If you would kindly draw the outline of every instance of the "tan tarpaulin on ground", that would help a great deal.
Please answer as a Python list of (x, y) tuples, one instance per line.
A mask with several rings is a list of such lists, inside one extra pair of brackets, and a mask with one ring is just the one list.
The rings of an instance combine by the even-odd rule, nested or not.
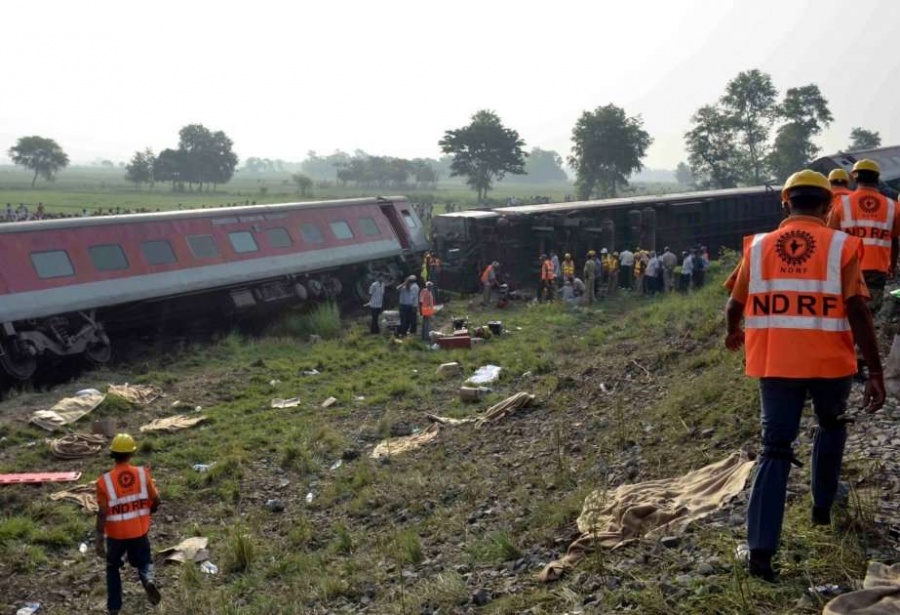
[(207, 416), (201, 416), (189, 417), (185, 415), (176, 415), (171, 417), (156, 419), (150, 423), (140, 427), (140, 432), (163, 431), (173, 432), (189, 428), (205, 420)]
[(863, 589), (839, 596), (829, 602), (823, 610), (823, 615), (895, 615), (900, 613), (900, 563), (890, 566), (877, 562), (870, 562), (863, 585)]
[(184, 563), (189, 561), (199, 563), (209, 559), (209, 554), (207, 549), (208, 543), (208, 538), (204, 537), (192, 537), (184, 540), (176, 546), (161, 550), (158, 554), (164, 557), (166, 561), (170, 561), (180, 563)]
[(154, 385), (131, 385), (127, 384), (121, 385), (109, 385), (107, 394), (117, 396), (135, 404), (144, 405), (151, 403), (162, 396), (162, 390), (158, 387)]
[(614, 548), (641, 537), (657, 538), (682, 532), (687, 525), (719, 509), (743, 489), (754, 464), (743, 452), (735, 452), (724, 460), (703, 467), (676, 478), (651, 481), (629, 485), (622, 485), (612, 492), (596, 490), (587, 496), (577, 523), (582, 536), (571, 544), (564, 557), (547, 565), (538, 576), (539, 580), (546, 582), (555, 580), (585, 557), (586, 553), (597, 547)]
[(475, 423), (477, 427), (482, 427), (485, 423), (498, 421), (514, 413), (520, 409), (528, 406), (536, 397), (528, 392), (519, 392), (492, 406), (479, 415), (460, 419), (439, 416), (430, 414), (425, 416), (430, 420), (435, 423), (452, 426), (456, 426), (471, 423)]
[(90, 513), (95, 513), (99, 510), (96, 498), (96, 488), (94, 484), (86, 484), (50, 494), (50, 499), (54, 501), (67, 500), (71, 500), (81, 505), (85, 512)]
[(58, 439), (49, 440), (49, 447), (52, 455), (57, 458), (62, 459), (78, 459), (98, 454), (103, 448), (107, 440), (105, 436), (101, 435), (82, 434), (77, 433), (64, 436)]
[(106, 396), (102, 394), (89, 394), (84, 396), (63, 398), (48, 410), (39, 410), (34, 412), (30, 421), (48, 431), (52, 431), (76, 421), (88, 414), (101, 404)]
[(420, 433), (407, 436), (388, 439), (381, 442), (375, 447), (371, 454), (371, 458), (378, 458), (398, 455), (420, 447), (437, 437), (439, 430), (438, 425), (433, 424)]

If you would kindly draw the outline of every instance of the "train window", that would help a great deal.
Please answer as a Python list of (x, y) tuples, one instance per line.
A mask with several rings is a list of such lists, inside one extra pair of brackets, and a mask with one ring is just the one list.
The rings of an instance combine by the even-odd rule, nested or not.
[(236, 253), (246, 253), (253, 252), (258, 250), (258, 246), (251, 232), (247, 231), (237, 231), (229, 233), (230, 242)]
[(265, 232), (269, 244), (274, 248), (286, 248), (292, 246), (292, 240), (287, 230), (282, 227), (266, 229)]
[(74, 270), (70, 260), (66, 251), (59, 250), (57, 251), (37, 252), (30, 255), (33, 266), (41, 279), (46, 279), (71, 276), (74, 275)]
[(95, 268), (99, 271), (114, 271), (123, 270), (128, 268), (128, 261), (121, 247), (116, 244), (109, 244), (105, 245), (97, 245), (89, 247), (89, 254)]
[(324, 242), (324, 238), (320, 230), (315, 224), (309, 223), (305, 223), (301, 225), (301, 232), (304, 240), (308, 243), (320, 243)]
[(377, 236), (381, 234), (380, 230), (377, 225), (373, 218), (369, 217), (360, 217), (358, 220), (358, 224), (364, 235), (369, 236)]
[(353, 234), (347, 222), (340, 220), (331, 222), (330, 226), (335, 237), (342, 240), (353, 238)]
[(170, 243), (166, 240), (153, 240), (141, 242), (141, 249), (144, 257), (149, 265), (157, 265), (170, 264), (176, 262), (176, 257)]
[(402, 215), (405, 222), (408, 227), (412, 229), (418, 227), (417, 223), (415, 219), (408, 210), (402, 210)]
[(191, 251), (196, 258), (212, 258), (217, 257), (219, 253), (212, 235), (196, 235), (194, 236), (188, 236), (187, 239)]

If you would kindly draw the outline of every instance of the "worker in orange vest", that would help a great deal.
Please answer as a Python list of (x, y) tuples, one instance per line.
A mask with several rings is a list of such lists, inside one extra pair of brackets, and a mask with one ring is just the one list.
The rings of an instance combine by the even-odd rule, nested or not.
[(798, 464), (791, 447), (799, 432), (801, 416), (807, 395), (811, 395), (818, 424), (812, 455), (812, 522), (830, 525), (830, 511), (837, 491), (846, 436), (846, 410), (853, 377), (857, 370), (854, 339), (871, 367), (863, 398), (867, 412), (875, 412), (884, 404), (885, 390), (873, 321), (866, 306), (867, 290), (861, 271), (862, 242), (856, 237), (828, 228), (823, 222), (831, 201), (830, 185), (824, 175), (805, 169), (788, 178), (781, 193), (790, 214), (777, 230), (745, 238), (742, 262), (726, 284), (731, 293), (726, 309), (727, 333), (725, 345), (734, 352), (746, 343), (746, 375), (760, 379), (762, 449), (752, 488), (747, 514), (750, 574), (772, 582), (777, 577), (771, 562), (780, 540), (790, 464)]
[(155, 580), (148, 535), (151, 515), (158, 509), (160, 502), (159, 493), (147, 467), (130, 465), (130, 461), (137, 448), (135, 440), (128, 434), (122, 433), (115, 436), (110, 446), (110, 456), (115, 460), (115, 467), (96, 480), (96, 493), (98, 505), (95, 552), (106, 559), (107, 605), (109, 614), (119, 614), (122, 604), (122, 589), (120, 571), (125, 555), (130, 564), (138, 570), (140, 580), (151, 604), (156, 605), (162, 600)]
[(900, 230), (900, 212), (895, 201), (881, 194), (878, 188), (880, 169), (875, 161), (864, 159), (855, 162), (852, 173), (857, 183), (856, 190), (840, 197), (840, 204), (832, 209), (828, 223), (830, 227), (841, 230), (862, 239), (864, 249), (861, 266), (871, 298), (869, 306), (876, 319), (881, 308), (887, 278), (894, 276), (898, 254)]
[(842, 197), (852, 193), (849, 186), (850, 178), (847, 172), (841, 168), (831, 170), (828, 176), (828, 179), (831, 186), (832, 196), (831, 206), (829, 212), (829, 216), (842, 202)]
[(499, 285), (497, 274), (497, 269), (500, 265), (498, 261), (494, 261), (484, 269), (480, 277), (480, 281), (483, 287), (483, 298), (482, 305), (487, 307), (490, 303), (491, 293), (493, 289)]
[(422, 340), (429, 341), (429, 336), (432, 319), (435, 313), (435, 302), (433, 292), (434, 285), (432, 281), (427, 281), (425, 287), (421, 292), (419, 298), (420, 311), (422, 318)]
[(553, 300), (555, 293), (555, 268), (553, 262), (545, 253), (540, 256), (541, 264), (541, 270), (539, 300)]

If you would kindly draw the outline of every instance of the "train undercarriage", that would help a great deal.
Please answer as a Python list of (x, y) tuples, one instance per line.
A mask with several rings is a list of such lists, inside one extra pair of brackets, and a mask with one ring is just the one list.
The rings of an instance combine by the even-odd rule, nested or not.
[(43, 364), (66, 358), (82, 358), (90, 365), (103, 365), (113, 357), (112, 341), (126, 339), (131, 335), (148, 332), (158, 334), (199, 319), (217, 320), (233, 325), (250, 318), (275, 313), (288, 306), (299, 306), (328, 301), (357, 305), (368, 301), (368, 289), (373, 280), (380, 275), (389, 280), (399, 279), (408, 269), (401, 259), (390, 259), (330, 271), (293, 275), (188, 294), (168, 296), (145, 301), (69, 313), (42, 318), (0, 324), (0, 368), (13, 381), (29, 381)]

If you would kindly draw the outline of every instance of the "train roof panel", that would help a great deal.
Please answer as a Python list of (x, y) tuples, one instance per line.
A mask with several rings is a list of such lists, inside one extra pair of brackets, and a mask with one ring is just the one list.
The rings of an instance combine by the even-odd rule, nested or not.
[(467, 211), (454, 212), (442, 214), (438, 217), (451, 218), (461, 218), (482, 219), (498, 217), (498, 213), (494, 211), (476, 210), (465, 210)]
[(186, 219), (214, 217), (231, 218), (244, 216), (284, 214), (286, 210), (329, 208), (356, 205), (365, 205), (384, 204), (408, 200), (403, 196), (389, 196), (350, 199), (270, 204), (176, 210), (169, 210), (157, 212), (63, 218), (0, 224), (0, 233), (10, 233), (37, 230), (43, 231), (56, 229), (86, 227), (111, 224), (153, 222), (165, 222)]
[(653, 195), (645, 195), (594, 200), (505, 207), (499, 207), (492, 210), (502, 215), (524, 215), (540, 213), (553, 213), (584, 209), (608, 208), (632, 205), (637, 206), (650, 205), (670, 201), (695, 201), (707, 199), (763, 193), (767, 191), (780, 192), (780, 186), (757, 186), (730, 189)]
[(881, 170), (881, 178), (886, 181), (892, 181), (900, 177), (900, 146), (886, 147), (848, 152), (838, 153), (820, 157), (811, 164), (812, 168), (819, 170), (827, 170), (833, 168), (842, 167), (849, 171), (856, 161), (865, 158), (873, 160), (878, 164)]

